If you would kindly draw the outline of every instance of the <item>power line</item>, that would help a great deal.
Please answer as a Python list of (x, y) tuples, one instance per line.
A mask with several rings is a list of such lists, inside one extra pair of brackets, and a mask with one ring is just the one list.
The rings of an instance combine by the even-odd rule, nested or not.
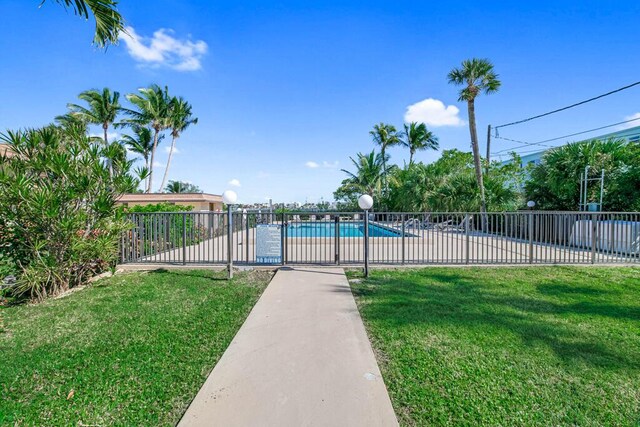
[[(496, 138), (524, 144), (524, 146), (534, 146), (532, 145), (552, 147), (544, 144), (546, 143), (555, 141), (567, 138), (608, 128), (640, 120), (640, 117), (635, 118), (612, 124), (591, 129), (579, 132), (561, 136), (535, 142), (529, 142), (518, 140), (516, 140), (498, 136)], [(507, 149), (501, 150), (493, 154), (498, 154), (509, 151), (512, 151), (519, 148), (523, 148), (521, 147), (514, 147)]]
[(498, 135), (498, 129), (504, 127), (510, 126), (526, 122), (543, 117), (588, 103), (593, 101), (616, 93), (630, 88), (640, 84), (640, 80), (631, 84), (625, 86), (600, 95), (590, 98), (586, 100), (575, 103), (565, 107), (561, 108), (545, 113), (534, 116), (524, 119), (501, 125), (494, 127), (496, 134), (496, 138)]

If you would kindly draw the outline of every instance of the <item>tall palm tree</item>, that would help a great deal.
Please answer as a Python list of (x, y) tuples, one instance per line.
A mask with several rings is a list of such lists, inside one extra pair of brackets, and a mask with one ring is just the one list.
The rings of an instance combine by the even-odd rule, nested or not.
[(430, 131), (429, 131), (424, 123), (419, 123), (413, 122), (409, 124), (404, 123), (404, 128), (402, 144), (410, 149), (410, 166), (413, 162), (413, 157), (416, 151), (429, 149), (436, 150), (439, 148), (438, 138)]
[(139, 94), (129, 94), (125, 97), (138, 109), (134, 110), (128, 109), (124, 112), (131, 117), (126, 123), (142, 126), (149, 127), (153, 130), (153, 142), (150, 159), (150, 166), (146, 192), (150, 194), (153, 183), (153, 166), (155, 154), (159, 142), (160, 133), (169, 128), (171, 124), (170, 120), (171, 116), (172, 100), (169, 95), (167, 87), (162, 88), (154, 83), (151, 87), (138, 89)]
[[(66, 9), (72, 9), (75, 14), (83, 18), (88, 19), (93, 14), (96, 24), (94, 39), (94, 43), (101, 48), (111, 44), (116, 44), (118, 40), (118, 36), (120, 32), (126, 32), (124, 25), (124, 20), (117, 9), (117, 0), (53, 0), (57, 3), (61, 5)], [(42, 0), (39, 4), (43, 4), (47, 0)]]
[[(102, 91), (93, 89), (84, 91), (79, 94), (78, 98), (86, 102), (87, 107), (71, 103), (68, 104), (71, 116), (75, 116), (79, 121), (89, 124), (95, 124), (102, 127), (104, 144), (105, 148), (109, 147), (108, 134), (109, 127), (115, 124), (118, 115), (122, 109), (119, 101), (120, 93), (116, 91), (112, 91), (108, 88), (103, 88)], [(110, 176), (113, 176), (113, 168), (111, 162), (108, 161), (109, 166)], [(56, 119), (63, 122), (63, 116), (61, 116)]]
[[(146, 170), (150, 170), (150, 157), (153, 146), (152, 129), (142, 126), (133, 126), (133, 132), (135, 136), (127, 135), (123, 135), (122, 141), (128, 148), (132, 152), (141, 156), (144, 162)], [(160, 135), (161, 140), (165, 135)], [(145, 179), (145, 184), (147, 183), (147, 179)]]
[(476, 177), (480, 191), (481, 207), (482, 212), (486, 212), (486, 202), (482, 168), (481, 163), (476, 126), (475, 107), (475, 98), (482, 93), (489, 95), (496, 92), (500, 88), (501, 84), (491, 62), (487, 59), (480, 59), (474, 58), (469, 60), (463, 60), (461, 68), (455, 68), (449, 72), (448, 77), (449, 83), (460, 86), (464, 85), (459, 94), (459, 101), (466, 101), (468, 109), (469, 125)]
[(350, 158), (355, 168), (354, 172), (343, 169), (341, 170), (349, 176), (345, 183), (353, 190), (363, 194), (367, 194), (373, 197), (377, 196), (381, 190), (384, 174), (384, 159), (381, 153), (375, 153), (375, 150), (368, 154), (358, 153), (356, 159)]
[[(111, 125), (115, 123), (118, 115), (122, 109), (119, 101), (120, 93), (116, 91), (112, 92), (109, 88), (105, 88), (101, 91), (93, 89), (84, 91), (78, 95), (78, 98), (86, 102), (88, 106), (86, 107), (76, 104), (70, 103), (68, 106), (71, 115), (76, 117), (81, 121), (86, 123), (99, 125), (103, 128), (104, 142), (105, 147), (109, 145), (108, 138), (108, 131)], [(62, 119), (62, 116), (56, 119)]]
[(198, 122), (198, 118), (192, 116), (192, 106), (185, 100), (181, 97), (174, 97), (172, 100), (172, 106), (170, 116), (170, 123), (172, 142), (162, 182), (161, 189), (164, 188), (167, 181), (169, 169), (171, 164), (172, 156), (175, 149), (176, 141), (179, 137), (189, 126)]
[(387, 169), (386, 162), (388, 158), (386, 154), (386, 149), (393, 146), (401, 144), (401, 140), (396, 129), (393, 125), (386, 124), (381, 122), (381, 123), (374, 125), (373, 130), (369, 132), (375, 144), (380, 146), (382, 163), (383, 178), (382, 178), (385, 191), (388, 191), (388, 184), (386, 180)]

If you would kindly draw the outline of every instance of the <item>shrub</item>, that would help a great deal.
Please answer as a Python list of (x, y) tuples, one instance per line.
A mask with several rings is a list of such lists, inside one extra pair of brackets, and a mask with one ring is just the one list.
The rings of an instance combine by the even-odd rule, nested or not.
[(127, 223), (114, 207), (118, 196), (137, 187), (138, 181), (129, 173), (131, 166), (122, 147), (116, 144), (105, 146), (86, 135), (85, 129), (78, 127), (61, 128), (51, 126), (43, 128), (1, 134), (1, 139), (8, 144), (14, 154), (11, 158), (0, 155), (0, 230), (0, 246), (4, 257), (8, 255), (17, 270), (18, 280), (14, 293), (18, 296), (39, 300), (64, 291), (80, 283), (116, 261), (118, 240)]

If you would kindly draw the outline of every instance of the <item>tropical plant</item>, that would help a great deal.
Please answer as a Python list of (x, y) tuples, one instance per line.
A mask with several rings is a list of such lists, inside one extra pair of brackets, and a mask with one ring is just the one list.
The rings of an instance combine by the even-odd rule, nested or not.
[(198, 186), (191, 183), (180, 181), (176, 181), (170, 180), (164, 190), (167, 193), (202, 193), (202, 190)]
[(171, 146), (162, 182), (160, 189), (164, 188), (166, 184), (173, 154), (175, 149), (176, 142), (179, 137), (189, 126), (198, 122), (197, 118), (193, 117), (191, 104), (181, 97), (174, 97), (171, 103), (172, 107), (170, 113), (170, 125), (172, 140)]
[[(131, 161), (127, 160), (123, 148), (117, 144), (107, 147), (87, 136), (84, 128), (63, 128), (50, 126), (45, 128), (6, 133), (0, 136), (0, 140), (8, 144), (13, 156), (0, 156), (0, 223), (0, 247), (11, 247), (10, 254), (17, 264), (19, 276), (15, 294), (39, 300), (47, 296), (57, 294), (85, 281), (88, 277), (114, 263), (117, 256), (117, 245), (125, 224), (116, 213), (115, 202), (122, 193), (133, 191), (139, 183), (130, 173)], [(112, 175), (104, 163), (105, 157), (112, 166)]]
[[(403, 169), (395, 168), (389, 177), (390, 187), (388, 202), (390, 209), (397, 211), (424, 212), (479, 212), (481, 205), (474, 168), (473, 154), (447, 149), (438, 160), (428, 165), (420, 163), (411, 163)], [(491, 164), (486, 175), (487, 199), (488, 208), (492, 211), (503, 211), (514, 210), (522, 206), (523, 202), (522, 190), (523, 172), (517, 160), (507, 165), (503, 165), (497, 162)]]
[(455, 68), (449, 72), (448, 77), (449, 83), (459, 86), (464, 85), (459, 94), (459, 101), (466, 101), (468, 109), (469, 126), (476, 178), (480, 195), (481, 207), (481, 212), (486, 212), (487, 208), (485, 193), (485, 187), (483, 181), (483, 174), (476, 126), (475, 105), (475, 100), (481, 93), (488, 94), (494, 93), (500, 88), (501, 84), (491, 62), (486, 59), (478, 59), (474, 58), (469, 60), (464, 60), (460, 68)]
[(133, 125), (148, 127), (153, 130), (153, 142), (150, 159), (150, 165), (146, 191), (147, 193), (151, 192), (153, 181), (153, 167), (155, 155), (160, 138), (160, 133), (171, 126), (171, 120), (172, 98), (169, 96), (167, 87), (162, 88), (155, 84), (147, 88), (143, 88), (139, 89), (139, 94), (128, 94), (126, 97), (137, 109), (127, 109), (123, 111), (131, 118), (124, 122)]
[(108, 87), (100, 91), (94, 89), (85, 91), (79, 94), (78, 98), (86, 102), (87, 107), (71, 103), (67, 105), (70, 111), (68, 116), (62, 116), (55, 118), (59, 122), (67, 122), (69, 115), (76, 118), (83, 123), (100, 125), (103, 131), (103, 138), (105, 147), (109, 146), (108, 135), (109, 127), (114, 124), (121, 109), (119, 101), (120, 95), (117, 91), (111, 91)]
[[(609, 139), (607, 140), (593, 140), (571, 143), (549, 150), (543, 155), (541, 163), (533, 167), (530, 172), (530, 177), (525, 186), (527, 198), (536, 202), (537, 208), (548, 210), (574, 210), (578, 208), (580, 197), (580, 175), (585, 172), (585, 167), (589, 166), (589, 178), (598, 178), (604, 169), (605, 174), (603, 204), (602, 209), (615, 211), (640, 210), (640, 144), (630, 143), (620, 139)], [(599, 185), (589, 185), (588, 200), (599, 201), (600, 191)]]
[(384, 159), (381, 153), (375, 153), (375, 150), (368, 154), (358, 153), (356, 159), (350, 158), (355, 168), (354, 172), (343, 169), (341, 170), (348, 175), (347, 179), (343, 180), (341, 185), (334, 193), (334, 198), (340, 202), (351, 205), (358, 196), (363, 194), (367, 194), (373, 197), (376, 205), (379, 205), (382, 191), (382, 185), (384, 177)]
[(65, 116), (60, 116), (55, 119), (60, 122), (67, 122), (76, 118), (79, 122), (100, 125), (103, 131), (104, 141), (105, 146), (108, 145), (108, 131), (110, 126), (114, 124), (121, 109), (119, 101), (120, 93), (116, 91), (112, 91), (108, 88), (104, 88), (100, 91), (94, 89), (81, 92), (77, 97), (86, 102), (88, 107), (83, 106), (71, 103), (67, 105), (71, 113)]
[(429, 131), (424, 123), (419, 123), (413, 122), (408, 124), (404, 123), (404, 129), (402, 143), (405, 147), (409, 148), (410, 154), (410, 159), (409, 163), (413, 164), (413, 158), (416, 152), (429, 149), (436, 150), (439, 148), (438, 138), (430, 131)]
[[(96, 25), (94, 39), (94, 44), (100, 47), (104, 47), (110, 44), (117, 44), (120, 31), (125, 33), (124, 20), (117, 9), (117, 0), (53, 0), (57, 3), (61, 5), (66, 9), (71, 9), (76, 15), (88, 20), (91, 14), (95, 17)], [(42, 4), (47, 0), (42, 0)]]
[(393, 125), (386, 124), (381, 122), (381, 123), (374, 125), (373, 130), (369, 132), (372, 137), (374, 143), (379, 146), (381, 151), (382, 169), (383, 174), (382, 181), (385, 191), (389, 190), (386, 180), (387, 168), (386, 161), (388, 160), (388, 156), (386, 153), (387, 148), (398, 145), (402, 143), (400, 136)]
[[(135, 137), (130, 135), (123, 135), (122, 142), (127, 146), (129, 151), (141, 156), (144, 162), (144, 168), (147, 172), (151, 169), (150, 158), (153, 147), (152, 131), (148, 127), (134, 125), (132, 128)], [(161, 141), (164, 137), (164, 135), (160, 135), (159, 140)]]

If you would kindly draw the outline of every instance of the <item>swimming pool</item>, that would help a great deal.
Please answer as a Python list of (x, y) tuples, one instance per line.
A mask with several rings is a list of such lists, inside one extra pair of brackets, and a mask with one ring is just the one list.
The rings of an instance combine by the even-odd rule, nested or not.
[[(290, 223), (287, 228), (287, 237), (293, 237), (313, 238), (316, 237), (335, 237), (335, 223), (331, 222), (310, 222), (306, 223)], [(339, 223), (339, 237), (364, 237), (364, 222), (345, 221)], [(369, 237), (401, 237), (401, 232), (370, 223), (369, 226)]]

